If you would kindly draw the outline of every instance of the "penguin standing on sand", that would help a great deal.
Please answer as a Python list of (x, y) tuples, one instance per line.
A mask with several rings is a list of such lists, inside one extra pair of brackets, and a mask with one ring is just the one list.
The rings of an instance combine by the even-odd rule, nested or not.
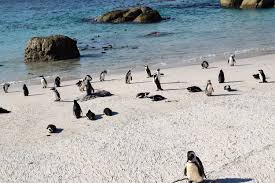
[(266, 78), (266, 77), (263, 70), (261, 69), (262, 70), (258, 70), (259, 72), (259, 76), (261, 84), (262, 83), (267, 83)]
[(60, 87), (61, 81), (60, 77), (58, 75), (55, 79), (55, 87)]
[(163, 90), (160, 83), (159, 78), (157, 74), (155, 74), (153, 75), (154, 79), (154, 83), (155, 83), (157, 87), (157, 91), (162, 90)]
[(24, 96), (28, 96), (29, 95), (29, 91), (25, 83), (23, 86), (23, 88)]
[(61, 99), (60, 95), (56, 88), (54, 87), (50, 89), (53, 90), (55, 100), (53, 101), (60, 101)]
[(213, 86), (211, 82), (211, 80), (208, 80), (206, 87), (205, 92), (207, 96), (211, 96), (214, 91)]
[(209, 67), (209, 63), (206, 61), (204, 61), (201, 63), (202, 69), (207, 69)]
[(101, 72), (100, 77), (100, 81), (104, 81), (105, 79), (106, 73), (107, 75), (107, 70), (105, 70)]
[(230, 56), (228, 60), (228, 63), (230, 66), (234, 66), (236, 62), (235, 57), (235, 55), (233, 54), (231, 55)]
[(39, 77), (41, 77), (41, 82), (42, 88), (47, 88), (47, 82), (43, 75)]
[(76, 102), (78, 101), (74, 100), (73, 111), (74, 115), (77, 119), (81, 118), (82, 111), (80, 105)]
[(189, 182), (198, 183), (202, 183), (206, 177), (204, 172), (204, 168), (200, 159), (196, 156), (195, 152), (191, 151), (188, 151), (187, 156), (187, 161), (185, 165), (184, 174), (188, 178)]
[(94, 93), (94, 89), (91, 84), (89, 80), (87, 80), (86, 83), (86, 92), (87, 96), (89, 95), (93, 95), (91, 94)]
[(220, 72), (218, 76), (218, 79), (219, 83), (224, 83), (225, 79), (223, 70), (220, 70)]
[(5, 93), (8, 93), (8, 89), (10, 86), (10, 84), (9, 83), (5, 83), (3, 86), (3, 89)]
[(126, 74), (125, 80), (126, 84), (130, 84), (130, 83), (132, 80), (131, 70), (129, 70)]
[(149, 78), (153, 76), (152, 75), (148, 65), (145, 65), (145, 70), (147, 74), (148, 79)]
[(86, 117), (91, 120), (96, 120), (96, 115), (92, 112), (89, 110), (88, 111), (86, 114)]

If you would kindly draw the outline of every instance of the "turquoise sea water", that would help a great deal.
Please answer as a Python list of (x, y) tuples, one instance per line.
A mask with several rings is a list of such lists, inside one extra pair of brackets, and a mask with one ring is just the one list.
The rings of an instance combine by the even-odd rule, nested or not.
[[(0, 0), (0, 83), (5, 81), (30, 79), (42, 74), (49, 76), (59, 75), (63, 77), (78, 77), (87, 74), (97, 74), (104, 69), (114, 72), (125, 71), (129, 68), (140, 69), (144, 63), (150, 64), (153, 68), (193, 64), (200, 62), (201, 58), (205, 58), (211, 62), (223, 59), (230, 53), (235, 52), (238, 58), (274, 53), (275, 47), (275, 18), (275, 9), (255, 10), (244, 10), (224, 9), (220, 8), (218, 0), (144, 0), (138, 1), (128, 0), (39, 0)], [(32, 64), (26, 65), (23, 61), (24, 49), (28, 40), (34, 36), (45, 36), (53, 34), (63, 34), (78, 40), (78, 46), (82, 51), (80, 60), (42, 64)], [(136, 24), (95, 24), (86, 20), (110, 10), (138, 5), (145, 5), (158, 9), (162, 16), (172, 18), (161, 23), (140, 25)], [(102, 54), (102, 46), (113, 45), (113, 49)], [(157, 37), (145, 35), (156, 31), (161, 32), (161, 36)]]

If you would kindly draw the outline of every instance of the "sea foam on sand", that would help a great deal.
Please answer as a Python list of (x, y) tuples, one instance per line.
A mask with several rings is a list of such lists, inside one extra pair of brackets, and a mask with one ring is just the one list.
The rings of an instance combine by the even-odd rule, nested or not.
[[(97, 82), (96, 78), (92, 84), (95, 89), (106, 90), (114, 94), (112, 97), (98, 98), (84, 102), (79, 102), (85, 115), (89, 109), (101, 118), (91, 122), (86, 118), (76, 119), (72, 113), (73, 100), (82, 94), (75, 85), (76, 81), (61, 82), (64, 87), (58, 88), (63, 102), (54, 102), (52, 91), (48, 89), (42, 89), (40, 85), (29, 85), (30, 96), (24, 98), (21, 86), (12, 85), (7, 94), (1, 91), (0, 96), (0, 107), (13, 111), (9, 114), (0, 114), (0, 121), (0, 182), (67, 182), (160, 182), (169, 183), (184, 177), (183, 173), (187, 150), (194, 150), (203, 162), (208, 179), (224, 182), (255, 182), (268, 183), (275, 182), (274, 164), (275, 160), (275, 55), (269, 55), (252, 58), (237, 60), (237, 66), (230, 67), (225, 62), (210, 63), (210, 69), (201, 69), (200, 65), (169, 69), (161, 68), (164, 75), (161, 79), (163, 91), (156, 92), (156, 87), (151, 78), (146, 78), (146, 73), (133, 71), (133, 83), (128, 85), (124, 83), (124, 75), (107, 75), (105, 82)], [(208, 97), (203, 93), (188, 93), (187, 87), (196, 85), (204, 89), (207, 80), (211, 80), (215, 89), (214, 96)], [(149, 99), (136, 99), (135, 95), (139, 92), (146, 92), (163, 95), (168, 101), (153, 102)], [(251, 76), (263, 68), (269, 83), (260, 83)], [(48, 137), (46, 128), (48, 124), (54, 124), (59, 128), (63, 130)], [(218, 84), (218, 74), (220, 69), (224, 70), (226, 83)], [(108, 107), (118, 114), (111, 117), (103, 115), (103, 110)], [(228, 92), (223, 89), (226, 84), (239, 91)], [(48, 81), (51, 87), (53, 81)], [(154, 71), (158, 68), (150, 68)]]

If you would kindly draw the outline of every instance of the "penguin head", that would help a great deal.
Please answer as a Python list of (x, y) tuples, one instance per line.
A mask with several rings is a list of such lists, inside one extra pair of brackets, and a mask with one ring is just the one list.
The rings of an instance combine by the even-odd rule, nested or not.
[(160, 70), (158, 67), (157, 71), (159, 72)]
[(73, 104), (77, 104), (77, 101), (76, 100), (72, 101), (75, 103)]
[(208, 80), (207, 83), (210, 84), (211, 84), (211, 80)]
[(194, 151), (188, 151), (187, 154), (187, 161), (194, 161), (196, 157), (196, 155)]
[(261, 72), (259, 73), (263, 73), (263, 70), (261, 69), (257, 71)]

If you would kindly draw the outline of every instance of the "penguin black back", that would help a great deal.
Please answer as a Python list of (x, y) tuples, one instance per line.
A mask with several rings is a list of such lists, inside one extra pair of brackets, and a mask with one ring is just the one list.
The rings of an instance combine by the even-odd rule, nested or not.
[(218, 78), (219, 83), (224, 83), (225, 79), (224, 77), (224, 73), (223, 70), (220, 70), (220, 72)]
[(46, 129), (47, 129), (49, 133), (55, 133), (57, 128), (56, 127), (55, 125), (51, 124), (49, 124)]
[(113, 114), (112, 110), (109, 108), (105, 108), (103, 112), (104, 112), (104, 114), (108, 116), (112, 116)]
[(192, 87), (188, 87), (187, 90), (190, 92), (202, 92), (201, 88), (200, 88), (197, 86), (190, 86)]
[(96, 117), (94, 113), (89, 110), (88, 111), (86, 114), (86, 117), (91, 120), (96, 120)]
[(25, 83), (23, 86), (23, 88), (24, 96), (28, 96), (29, 94), (28, 88), (27, 87)]
[(201, 64), (201, 65), (203, 69), (207, 69), (209, 67), (209, 63), (207, 61), (203, 61)]
[(74, 114), (77, 119), (82, 117), (81, 116), (82, 111), (80, 105), (76, 102), (78, 101), (74, 100), (73, 110)]
[(1, 107), (0, 108), (0, 114), (3, 113), (10, 113), (12, 111), (9, 111)]
[(61, 81), (60, 77), (57, 76), (55, 79), (55, 85), (56, 87), (60, 87)]

